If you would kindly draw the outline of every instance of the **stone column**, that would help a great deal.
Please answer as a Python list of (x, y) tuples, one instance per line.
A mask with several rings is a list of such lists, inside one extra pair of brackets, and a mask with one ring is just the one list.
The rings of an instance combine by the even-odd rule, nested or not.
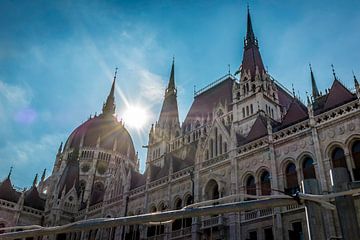
[[(354, 204), (354, 200), (352, 196), (341, 196), (335, 198), (335, 203), (337, 210), (338, 215), (342, 233), (343, 240), (350, 240), (356, 238), (360, 235), (359, 226), (357, 220), (356, 214), (356, 210)], [(346, 168), (342, 167), (337, 167), (332, 170), (333, 184), (334, 184), (333, 188), (334, 192), (339, 192), (349, 190), (349, 185), (350, 181), (348, 172)]]

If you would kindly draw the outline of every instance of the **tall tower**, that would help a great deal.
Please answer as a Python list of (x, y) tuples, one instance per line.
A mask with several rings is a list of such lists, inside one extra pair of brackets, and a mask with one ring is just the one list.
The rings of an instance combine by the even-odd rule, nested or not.
[(166, 89), (163, 103), (159, 118), (156, 124), (152, 126), (149, 135), (149, 148), (148, 153), (147, 162), (152, 162), (159, 166), (163, 165), (163, 156), (168, 150), (168, 146), (170, 141), (176, 137), (180, 135), (180, 127), (178, 110), (177, 99), (177, 90), (175, 85), (174, 66), (174, 61), (173, 59), (168, 85)]
[(236, 74), (240, 74), (240, 81), (234, 84), (233, 91), (234, 115), (234, 122), (236, 127), (240, 134), (246, 135), (249, 131), (259, 113), (263, 114), (276, 121), (280, 121), (281, 117), (277, 86), (265, 69), (259, 49), (258, 41), (254, 33), (249, 8), (247, 14), (247, 32), (244, 42), (244, 46), (242, 64)]

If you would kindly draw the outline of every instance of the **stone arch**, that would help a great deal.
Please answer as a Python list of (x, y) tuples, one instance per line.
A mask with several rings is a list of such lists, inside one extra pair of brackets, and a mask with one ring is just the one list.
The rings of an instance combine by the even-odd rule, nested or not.
[(330, 143), (325, 149), (325, 155), (327, 159), (331, 160), (331, 155), (333, 150), (338, 147), (343, 149), (344, 150), (346, 149), (344, 144), (342, 142), (336, 141), (334, 141)]
[(297, 174), (298, 170), (298, 167), (296, 167), (295, 163), (289, 160), (285, 166), (284, 173), (286, 188), (285, 186), (285, 192), (289, 194), (293, 194), (299, 191), (299, 182)]
[[(0, 229), (6, 227), (8, 226), (8, 222), (4, 219), (0, 218)], [(0, 234), (4, 233), (6, 231), (2, 231), (0, 230)]]
[(258, 175), (259, 179), (260, 191), (261, 195), (271, 195), (272, 190), (271, 187), (271, 173), (267, 168), (263, 168), (260, 172), (259, 177)]
[(213, 178), (206, 183), (204, 188), (203, 189), (203, 193), (204, 199), (209, 200), (211, 200), (215, 199), (220, 198), (220, 186), (218, 182)]
[(188, 203), (191, 202), (189, 200), (189, 198), (192, 202), (193, 198), (192, 194), (188, 191), (189, 192), (186, 192), (183, 196), (184, 202), (184, 206), (189, 205)]
[(166, 209), (167, 207), (166, 203), (164, 202), (166, 201), (160, 201), (157, 208), (159, 211), (162, 211)]
[(297, 162), (294, 158), (287, 158), (283, 160), (280, 165), (281, 174), (285, 176), (285, 174), (286, 168), (289, 163), (291, 163), (295, 164), (295, 167), (296, 165), (298, 169)]
[(244, 185), (246, 190), (246, 194), (251, 195), (257, 195), (256, 182), (255, 176), (252, 174), (248, 174), (246, 178), (245, 179)]
[[(317, 159), (315, 158), (315, 154), (309, 151), (305, 151), (301, 153), (300, 154), (296, 160), (299, 164), (298, 165), (297, 171), (299, 172), (298, 177), (299, 175), (301, 179), (304, 179), (304, 162), (309, 158), (311, 158), (313, 160), (313, 164), (314, 166), (317, 162)], [(316, 179), (316, 172), (315, 165), (313, 168), (315, 172), (314, 173)]]
[(312, 154), (308, 152), (305, 152), (301, 154), (298, 159), (299, 159), (300, 166), (299, 170), (303, 179), (316, 179), (316, 172), (314, 164), (316, 164), (316, 160), (314, 158), (313, 154)]

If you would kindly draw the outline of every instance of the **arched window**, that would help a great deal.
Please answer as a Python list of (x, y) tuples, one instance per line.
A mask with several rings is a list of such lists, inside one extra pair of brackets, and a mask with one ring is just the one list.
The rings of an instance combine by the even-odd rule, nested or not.
[(93, 191), (91, 197), (90, 205), (92, 205), (103, 201), (105, 190), (104, 186), (102, 182), (97, 182), (94, 184)]
[[(151, 225), (153, 226), (148, 226), (147, 231), (147, 236), (150, 237), (155, 236), (156, 232), (156, 226)], [(155, 206), (154, 205), (151, 209), (150, 207), (150, 213), (158, 211), (157, 210)]]
[(331, 154), (332, 160), (333, 169), (334, 168), (338, 168), (340, 167), (347, 168), (345, 156), (343, 149), (342, 149), (338, 147), (332, 151), (332, 156)]
[[(176, 219), (172, 224), (172, 228), (173, 232), (174, 230), (178, 230), (182, 228), (182, 219)], [(175, 202), (174, 207), (175, 210), (181, 209), (182, 207), (182, 201), (179, 197)]]
[(246, 193), (249, 195), (256, 195), (256, 187), (255, 178), (251, 175), (247, 178), (246, 183)]
[(245, 118), (245, 108), (243, 106), (242, 110), (243, 118)]
[(360, 141), (356, 141), (353, 145), (351, 151), (352, 149), (352, 156), (354, 163), (355, 168), (353, 169), (355, 181), (359, 181), (360, 179)]
[(206, 200), (211, 200), (218, 199), (219, 197), (219, 190), (217, 182), (215, 180), (211, 179), (207, 184), (205, 190)]
[(306, 157), (303, 162), (303, 166), (302, 164), (303, 170), (303, 175), (304, 179), (316, 179), (315, 171), (313, 163), (313, 159), (309, 157)]
[(270, 195), (271, 193), (271, 186), (270, 175), (268, 171), (264, 171), (261, 175), (260, 179), (261, 183), (261, 195)]
[[(183, 225), (186, 229), (186, 227), (191, 227), (192, 223), (192, 219), (191, 217), (189, 218), (185, 218), (184, 221)], [(185, 199), (185, 206), (187, 206), (193, 203), (193, 197), (191, 195), (187, 195), (187, 197)]]
[(249, 106), (246, 106), (246, 115), (249, 116)]
[(285, 192), (289, 194), (293, 194), (300, 190), (299, 189), (297, 174), (296, 167), (294, 163), (289, 163), (286, 168), (285, 174), (286, 176), (286, 185)]
[(250, 113), (253, 114), (253, 104), (250, 104)]

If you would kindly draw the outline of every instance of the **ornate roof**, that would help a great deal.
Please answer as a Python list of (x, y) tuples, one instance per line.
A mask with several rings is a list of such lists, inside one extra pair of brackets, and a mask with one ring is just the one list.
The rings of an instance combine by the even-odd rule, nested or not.
[(21, 194), (14, 189), (12, 185), (11, 181), (9, 177), (7, 177), (0, 185), (0, 199), (6, 200), (7, 201), (14, 202), (16, 203), (18, 201)]
[(102, 114), (88, 120), (75, 129), (71, 134), (68, 139), (66, 143), (65, 148), (79, 148), (83, 137), (84, 137), (82, 147), (91, 147), (95, 148), (99, 142), (99, 147), (109, 150), (113, 150), (114, 146), (115, 146), (117, 152), (129, 157), (131, 160), (136, 160), (134, 147), (132, 139), (130, 135), (122, 123), (118, 121), (116, 117), (112, 115), (106, 115)]

